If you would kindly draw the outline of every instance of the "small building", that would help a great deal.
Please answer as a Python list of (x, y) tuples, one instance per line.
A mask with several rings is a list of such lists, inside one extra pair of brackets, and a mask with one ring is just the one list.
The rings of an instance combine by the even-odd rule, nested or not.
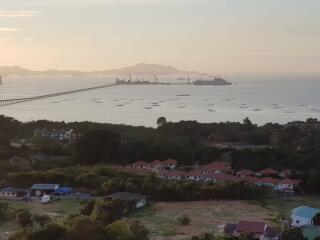
[(39, 197), (42, 197), (44, 195), (51, 195), (55, 193), (60, 186), (58, 185), (60, 184), (44, 184), (40, 183), (42, 184), (36, 184), (32, 185), (31, 190), (32, 195)]
[(133, 210), (141, 208), (145, 206), (149, 203), (149, 198), (148, 196), (136, 193), (124, 192), (120, 192), (112, 194), (111, 194), (107, 196), (107, 199), (110, 200), (115, 199), (119, 199), (124, 201), (128, 203), (132, 206)]
[(260, 171), (255, 174), (258, 177), (265, 177), (263, 176), (269, 177), (273, 177), (278, 175), (278, 171), (275, 170), (270, 168), (265, 168), (267, 169), (264, 169)]
[(15, 198), (26, 197), (28, 195), (28, 191), (26, 189), (10, 187), (8, 187), (0, 190), (0, 197), (5, 198)]
[(193, 170), (195, 171), (185, 172), (184, 176), (186, 180), (196, 181), (200, 181), (205, 180), (205, 176), (202, 172), (201, 170)]
[(317, 238), (315, 237), (320, 237), (320, 226), (308, 225), (309, 226), (305, 226), (302, 228), (304, 239), (307, 240), (313, 240)]
[(254, 234), (254, 238), (257, 239), (262, 239), (267, 229), (267, 225), (265, 222), (247, 221), (239, 221), (239, 222), (234, 233), (235, 238), (236, 237), (238, 237), (242, 234), (246, 233), (250, 233)]
[(292, 193), (296, 191), (298, 189), (301, 182), (300, 180), (286, 178), (282, 180), (281, 180), (275, 185), (274, 189), (278, 191)]
[(239, 177), (249, 177), (254, 175), (254, 172), (250, 170), (246, 169), (241, 169), (243, 170), (239, 170), (236, 175)]
[(278, 179), (273, 178), (269, 177), (265, 177), (263, 178), (257, 178), (256, 183), (256, 185), (260, 186), (264, 186), (272, 188), (278, 183)]
[(175, 169), (178, 163), (179, 162), (173, 159), (168, 159), (164, 161), (163, 160), (163, 164), (165, 168), (173, 170), (174, 169)]
[(289, 169), (285, 169), (287, 170), (284, 170), (279, 173), (279, 177), (282, 178), (288, 178), (292, 177), (293, 173), (293, 171)]
[(148, 166), (149, 170), (150, 168), (151, 170), (156, 172), (162, 170), (164, 166), (162, 162), (159, 160), (155, 160), (151, 162), (150, 162)]
[(290, 217), (291, 219), (291, 225), (295, 227), (300, 227), (308, 225), (313, 225), (313, 219), (319, 212), (320, 214), (320, 209), (310, 207), (306, 206), (301, 206), (292, 210), (291, 213)]
[(207, 174), (208, 173), (231, 173), (232, 171), (231, 167), (231, 163), (225, 161), (222, 161), (218, 162), (214, 162), (206, 165), (201, 168), (202, 172)]
[(74, 193), (74, 192), (73, 188), (69, 187), (59, 187), (54, 193), (55, 195), (64, 196), (69, 195)]
[(134, 168), (143, 169), (148, 168), (149, 164), (147, 162), (141, 161), (137, 161), (139, 162), (135, 162), (132, 166)]

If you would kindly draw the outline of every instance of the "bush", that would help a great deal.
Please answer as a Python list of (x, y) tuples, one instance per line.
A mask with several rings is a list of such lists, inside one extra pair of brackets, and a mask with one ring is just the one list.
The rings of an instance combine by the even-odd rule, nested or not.
[(182, 214), (184, 215), (178, 216), (177, 221), (178, 219), (179, 224), (184, 225), (189, 225), (191, 221), (190, 217), (188, 215)]

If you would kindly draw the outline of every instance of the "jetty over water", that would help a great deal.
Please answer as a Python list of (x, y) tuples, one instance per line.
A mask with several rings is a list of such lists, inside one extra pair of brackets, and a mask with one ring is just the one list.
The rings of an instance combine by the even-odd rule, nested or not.
[(0, 107), (9, 105), (21, 103), (25, 102), (32, 101), (49, 98), (66, 95), (72, 94), (76, 93), (89, 91), (99, 89), (110, 87), (118, 85), (119, 84), (107, 84), (103, 85), (87, 88), (80, 89), (68, 91), (61, 92), (43, 95), (36, 96), (30, 97), (21, 98), (11, 99), (0, 100)]

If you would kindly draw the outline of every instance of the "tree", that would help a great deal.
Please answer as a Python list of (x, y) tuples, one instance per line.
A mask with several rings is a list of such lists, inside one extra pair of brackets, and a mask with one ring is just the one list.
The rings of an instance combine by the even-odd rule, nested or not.
[(166, 118), (164, 117), (159, 117), (157, 120), (157, 124), (159, 127), (166, 124), (167, 122)]
[(177, 219), (179, 223), (179, 224), (184, 225), (189, 225), (191, 221), (190, 217), (187, 215), (183, 214), (183, 215), (177, 217)]
[(77, 216), (69, 221), (69, 225), (68, 232), (71, 237), (72, 240), (90, 240), (95, 238), (93, 237), (100, 233), (102, 232), (100, 231), (99, 230), (99, 226), (92, 222), (88, 216)]
[(249, 233), (241, 233), (238, 239), (241, 240), (254, 240), (255, 238), (255, 234), (251, 232), (247, 232)]
[(132, 233), (133, 237), (134, 240), (146, 240), (150, 239), (148, 237), (149, 232), (147, 228), (142, 224), (138, 221), (134, 221), (130, 226), (129, 228)]
[(23, 227), (29, 227), (33, 225), (32, 219), (32, 215), (31, 214), (28, 210), (24, 209), (16, 211), (16, 219), (17, 223), (21, 225)]
[(65, 228), (57, 224), (50, 224), (39, 230), (37, 230), (29, 234), (26, 239), (29, 240), (65, 240), (69, 239), (66, 232)]
[(0, 221), (1, 221), (5, 220), (8, 216), (8, 210), (9, 208), (8, 203), (0, 202)]
[(282, 240), (304, 240), (303, 234), (301, 229), (299, 228), (292, 228), (285, 230), (283, 233)]
[(106, 238), (106, 239), (111, 240), (127, 240), (131, 239), (134, 240), (136, 239), (132, 238), (132, 234), (129, 228), (127, 223), (119, 220), (120, 221), (116, 221), (110, 224), (105, 228)]
[(93, 222), (98, 224), (105, 225), (110, 224), (118, 220), (123, 216), (127, 209), (127, 204), (121, 200), (117, 199), (110, 200), (112, 201), (97, 200), (94, 209), (91, 214), (90, 218)]
[(80, 163), (87, 164), (92, 165), (90, 164), (95, 164), (99, 162), (112, 163), (116, 162), (118, 156), (120, 151), (121, 142), (121, 138), (119, 134), (105, 130), (93, 130), (84, 134), (76, 143), (75, 149), (76, 151), (77, 159)]
[(319, 213), (315, 215), (312, 220), (313, 221), (313, 225), (318, 225), (319, 227), (320, 223), (320, 213)]
[(42, 228), (43, 227), (51, 222), (51, 218), (49, 216), (45, 215), (34, 215), (32, 218), (34, 222), (39, 224)]

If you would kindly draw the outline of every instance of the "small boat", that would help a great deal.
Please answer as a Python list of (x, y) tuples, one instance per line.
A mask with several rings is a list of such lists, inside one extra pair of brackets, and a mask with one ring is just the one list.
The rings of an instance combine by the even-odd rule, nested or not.
[(207, 111), (211, 112), (215, 112), (215, 110), (213, 109), (208, 109)]
[(149, 110), (153, 108), (151, 107), (144, 107), (144, 108)]
[(188, 94), (177, 94), (177, 96), (191, 96)]
[(262, 109), (255, 109), (252, 111), (262, 111)]

